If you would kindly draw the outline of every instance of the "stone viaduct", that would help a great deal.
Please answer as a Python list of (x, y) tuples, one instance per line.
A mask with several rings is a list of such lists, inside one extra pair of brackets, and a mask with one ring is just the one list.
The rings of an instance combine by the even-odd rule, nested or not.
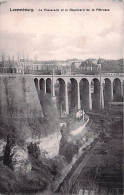
[(123, 99), (124, 83), (124, 74), (122, 73), (102, 73), (98, 75), (33, 75), (34, 80), (37, 90), (46, 93), (51, 93), (53, 97), (58, 97), (58, 104), (62, 106), (62, 110), (66, 112), (68, 114), (73, 108), (84, 109), (85, 111), (90, 110), (95, 110), (104, 109), (108, 104), (108, 102), (113, 101), (122, 101)]

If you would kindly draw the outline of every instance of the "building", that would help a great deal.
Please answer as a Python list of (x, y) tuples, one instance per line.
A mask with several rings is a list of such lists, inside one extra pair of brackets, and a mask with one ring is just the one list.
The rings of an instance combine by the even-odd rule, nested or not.
[(69, 66), (62, 66), (61, 69), (61, 75), (71, 75), (71, 67)]
[(95, 74), (100, 72), (101, 70), (101, 63), (100, 65), (96, 59), (88, 59), (84, 61), (84, 63), (83, 61), (79, 67), (81, 73), (91, 74)]

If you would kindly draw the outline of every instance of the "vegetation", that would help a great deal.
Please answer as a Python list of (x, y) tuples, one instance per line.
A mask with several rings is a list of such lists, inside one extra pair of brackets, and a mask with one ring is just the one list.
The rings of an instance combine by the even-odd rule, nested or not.
[[(68, 193), (72, 193), (74, 194), (79, 193), (80, 188), (81, 189), (88, 191), (89, 193), (93, 191), (94, 194), (104, 195), (109, 194), (109, 195), (118, 194), (120, 195), (123, 194), (123, 139), (123, 122), (122, 115), (119, 114), (118, 116), (110, 113), (106, 113), (107, 118), (104, 118), (102, 122), (102, 126), (100, 128), (100, 121), (98, 118), (94, 117), (91, 116), (92, 120), (91, 126), (94, 132), (95, 130), (98, 134), (101, 130), (100, 136), (102, 138), (97, 147), (95, 147), (92, 154), (90, 158), (79, 174), (78, 177), (69, 192), (69, 188), (68, 185), (70, 181), (70, 178), (73, 174), (76, 169), (83, 161), (84, 155), (87, 154), (88, 150), (83, 150), (82, 155), (76, 162), (66, 177), (60, 185), (57, 191), (64, 193), (68, 192)], [(91, 143), (91, 147), (92, 149), (92, 145)]]

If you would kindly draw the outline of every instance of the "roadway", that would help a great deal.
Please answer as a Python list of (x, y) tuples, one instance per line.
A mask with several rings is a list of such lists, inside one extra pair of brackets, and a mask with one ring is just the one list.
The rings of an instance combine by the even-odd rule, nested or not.
[(94, 152), (94, 149), (100, 145), (101, 141), (101, 139), (99, 138), (97, 139), (95, 139), (93, 143), (92, 143), (90, 148), (89, 148), (87, 152), (84, 152), (82, 156), (80, 157), (78, 161), (80, 161), (79, 163), (77, 162), (76, 164), (77, 166), (73, 168), (72, 169), (68, 174), (66, 177), (60, 185), (58, 189), (56, 190), (58, 191), (65, 192), (66, 189), (66, 192), (70, 192), (71, 188), (74, 184), (76, 181), (82, 170), (85, 166), (89, 159), (93, 156)]

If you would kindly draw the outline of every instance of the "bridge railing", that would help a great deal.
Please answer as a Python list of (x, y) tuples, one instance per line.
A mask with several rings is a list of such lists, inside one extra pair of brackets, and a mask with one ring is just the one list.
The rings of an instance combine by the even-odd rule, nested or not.
[[(124, 77), (124, 73), (100, 73), (102, 74), (93, 75), (79, 74), (71, 74), (73, 75), (67, 74), (62, 74), (61, 76), (64, 77), (69, 77), (74, 76), (76, 77), (85, 76), (83, 77), (87, 76), (91, 77), (92, 76), (96, 77), (103, 76), (111, 76), (109, 77), (114, 76)], [(0, 72), (0, 75), (11, 75), (18, 74), (16, 75), (20, 74), (18, 75), (23, 74), (25, 74), (30, 75), (28, 74), (35, 76), (44, 76), (42, 77), (47, 76), (54, 76), (55, 77), (60, 76), (60, 75), (53, 74), (55, 75), (51, 74), (46, 74), (48, 75), (40, 74), (27, 73), (23, 72), (25, 73), (18, 73), (14, 72), (12, 73), (8, 72), (4, 72), (4, 74), (1, 70)]]
[(82, 77), (80, 76), (87, 77), (101, 77), (99, 76), (103, 77), (107, 76), (108, 77), (114, 77), (112, 76), (117, 77), (115, 76), (120, 77), (124, 77), (124, 73), (100, 73), (102, 74), (93, 75), (79, 74), (74, 74), (70, 75), (69, 73), (69, 75), (65, 74), (64, 76), (64, 74), (60, 75), (51, 75), (53, 74), (49, 75), (45, 75), (37, 74), (39, 75), (33, 74), (31, 74), (35, 77), (39, 76), (46, 77), (48, 76), (49, 78), (50, 76), (57, 77), (59, 76), (64, 77)]
[[(124, 73), (101, 73), (102, 76), (124, 76)], [(99, 75), (100, 75), (100, 74), (99, 73)]]

